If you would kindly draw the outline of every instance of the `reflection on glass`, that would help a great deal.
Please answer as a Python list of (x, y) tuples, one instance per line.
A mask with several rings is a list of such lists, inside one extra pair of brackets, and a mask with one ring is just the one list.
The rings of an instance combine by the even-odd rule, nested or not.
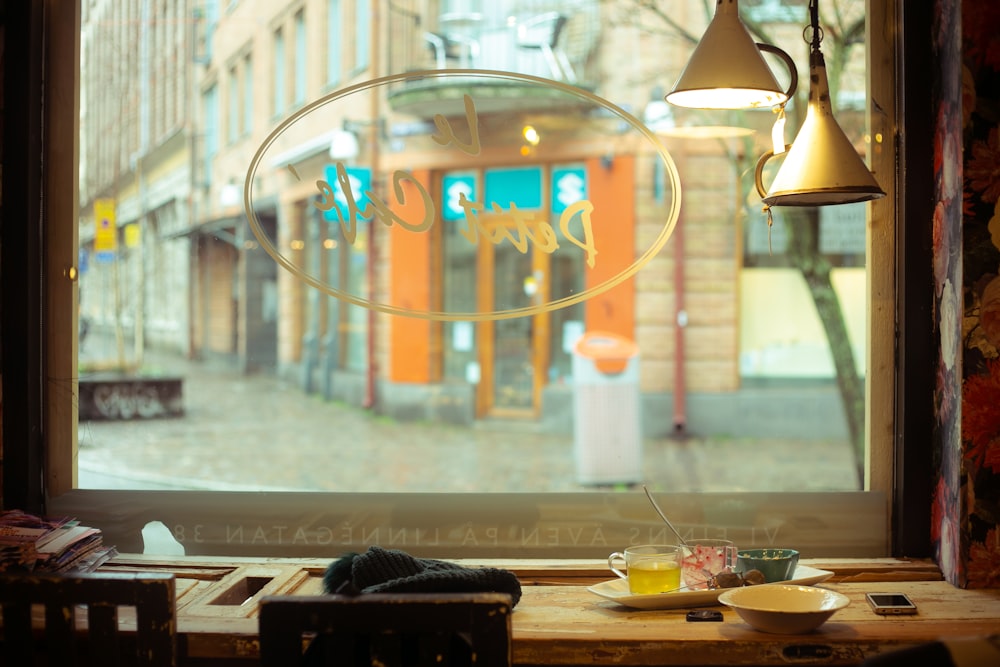
[[(744, 112), (723, 120), (755, 130), (750, 136), (696, 140), (656, 136), (595, 100), (604, 100), (637, 118), (676, 76), (693, 45), (656, 36), (675, 29), (652, 14), (592, 1), (490, 3), (389, 3), (382, 22), (371, 22), (369, 2), (246, 2), (207, 12), (180, 0), (150, 14), (147, 2), (84, 3), (81, 69), (81, 314), (89, 326), (80, 348), (81, 378), (95, 397), (80, 414), (80, 486), (341, 491), (593, 491), (573, 476), (574, 343), (587, 331), (612, 331), (638, 343), (645, 481), (655, 491), (857, 491), (863, 466), (866, 287), (864, 209), (777, 214), (769, 231), (746, 174), (770, 138), (771, 114)], [(842, 100), (864, 101), (864, 46), (829, 37)], [(136, 378), (181, 376), (185, 415), (166, 420), (156, 411), (163, 399)], [(795, 11), (761, 18), (772, 36), (806, 66)], [(681, 195), (685, 247), (655, 246)], [(864, 115), (856, 104), (837, 116), (854, 139), (864, 136)], [(864, 24), (864, 1), (838, 0), (839, 15)], [(684, 31), (701, 35), (706, 19), (691, 1)], [(516, 77), (428, 74), (457, 68), (520, 74)], [(659, 150), (675, 161), (684, 192), (674, 191)], [(721, 122), (688, 109), (676, 125)], [(752, 472), (720, 461), (766, 461)], [(846, 385), (860, 386), (862, 403), (849, 403)], [(496, 315), (528, 307), (538, 311), (512, 318)], [(369, 87), (365, 81), (423, 71)], [(573, 298), (613, 281), (582, 302)], [(323, 38), (340, 25), (338, 40)]]

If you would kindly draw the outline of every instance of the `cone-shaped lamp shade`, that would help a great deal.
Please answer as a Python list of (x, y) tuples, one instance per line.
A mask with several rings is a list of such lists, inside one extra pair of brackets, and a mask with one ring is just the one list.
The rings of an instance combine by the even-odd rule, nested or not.
[(833, 116), (825, 64), (821, 53), (817, 50), (810, 57), (810, 97), (805, 120), (770, 187), (765, 192), (761, 180), (763, 166), (772, 153), (765, 154), (758, 163), (756, 176), (757, 188), (764, 202), (771, 206), (817, 206), (861, 202), (881, 197), (885, 194)]
[[(756, 44), (739, 16), (738, 0), (717, 0), (716, 13), (673, 89), (665, 98), (670, 103), (681, 107), (710, 109), (767, 108), (784, 103), (793, 94), (796, 83), (795, 68), (789, 56), (776, 47)], [(776, 53), (789, 65), (793, 83), (788, 91), (782, 89), (761, 54), (761, 48)]]

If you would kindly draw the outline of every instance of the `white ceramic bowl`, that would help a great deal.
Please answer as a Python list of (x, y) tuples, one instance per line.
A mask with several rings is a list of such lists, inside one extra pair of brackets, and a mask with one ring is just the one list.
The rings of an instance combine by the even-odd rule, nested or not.
[(743, 620), (756, 629), (765, 632), (781, 634), (799, 634), (813, 631), (824, 623), (836, 612), (849, 604), (849, 598), (840, 593), (822, 588), (785, 584), (763, 584), (729, 589), (718, 595), (719, 602), (735, 610)]

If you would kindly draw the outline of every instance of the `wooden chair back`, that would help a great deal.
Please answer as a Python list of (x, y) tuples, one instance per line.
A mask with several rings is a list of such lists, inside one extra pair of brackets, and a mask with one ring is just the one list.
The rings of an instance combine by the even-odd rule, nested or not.
[(174, 667), (176, 663), (176, 585), (172, 573), (80, 573), (69, 575), (41, 574), (0, 574), (0, 664), (22, 667), (42, 666), (161, 667)]
[(259, 635), (262, 667), (353, 665), (382, 665), (386, 667), (400, 667), (409, 665), (507, 667), (511, 664), (511, 598), (508, 594), (484, 593), (425, 594), (365, 594), (358, 596), (327, 595), (319, 596), (265, 596), (261, 601), (259, 611)]

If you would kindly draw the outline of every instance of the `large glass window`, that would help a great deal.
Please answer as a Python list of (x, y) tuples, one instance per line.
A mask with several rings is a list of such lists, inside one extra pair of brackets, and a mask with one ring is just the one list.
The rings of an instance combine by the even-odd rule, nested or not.
[[(891, 389), (892, 378), (868, 377), (873, 360), (891, 358), (892, 337), (870, 334), (871, 291), (891, 281), (891, 268), (869, 261), (874, 242), (865, 223), (877, 212), (869, 204), (775, 211), (769, 224), (753, 179), (757, 158), (772, 147), (772, 111), (715, 112), (672, 108), (663, 101), (712, 16), (704, 2), (660, 3), (584, 0), (565, 2), (428, 3), (404, 0), (373, 5), (360, 1), (241, 2), (211, 16), (212, 49), (198, 51), (205, 21), (176, 26), (170, 15), (197, 16), (196, 2), (139, 20), (171, 24), (130, 32), (119, 4), (91, 5), (82, 22), (83, 35), (121, 23), (120, 40), (81, 40), (81, 147), (80, 227), (81, 293), (79, 451), (59, 450), (78, 465), (78, 488), (56, 499), (66, 513), (101, 512), (107, 498), (129, 499), (120, 534), (161, 519), (190, 553), (314, 554), (378, 543), (452, 553), (606, 555), (608, 546), (657, 539), (663, 528), (640, 491), (647, 485), (691, 536), (729, 536), (745, 546), (793, 542), (814, 555), (885, 555), (891, 411), (865, 409)], [(839, 120), (881, 180), (893, 160), (870, 155), (866, 66), (879, 46), (843, 36), (865, 34), (865, 0), (829, 0), (821, 20), (838, 23), (824, 38)], [(743, 3), (754, 38), (788, 50), (808, 85), (803, 2)], [(135, 108), (145, 70), (128, 64), (146, 34), (195, 45), (175, 84)], [(137, 130), (122, 133), (120, 149), (100, 139), (123, 110), (156, 118), (159, 106), (178, 110), (185, 122), (156, 124), (144, 144)], [(804, 86), (785, 109), (791, 141), (806, 109)], [(587, 472), (588, 449), (637, 464)], [(351, 52), (358, 84), (330, 92)], [(306, 76), (310, 57), (325, 60), (325, 75)], [(596, 337), (628, 343), (602, 349), (581, 344)], [(220, 146), (220, 83), (229, 139)], [(253, 78), (252, 62), (272, 63), (272, 76)], [(270, 101), (273, 117), (252, 119), (260, 100)], [(789, 80), (779, 61), (767, 58), (780, 82)], [(309, 28), (305, 16), (327, 17), (325, 27)], [(341, 11), (356, 28), (341, 31)], [(122, 67), (97, 69), (114, 57)]]

